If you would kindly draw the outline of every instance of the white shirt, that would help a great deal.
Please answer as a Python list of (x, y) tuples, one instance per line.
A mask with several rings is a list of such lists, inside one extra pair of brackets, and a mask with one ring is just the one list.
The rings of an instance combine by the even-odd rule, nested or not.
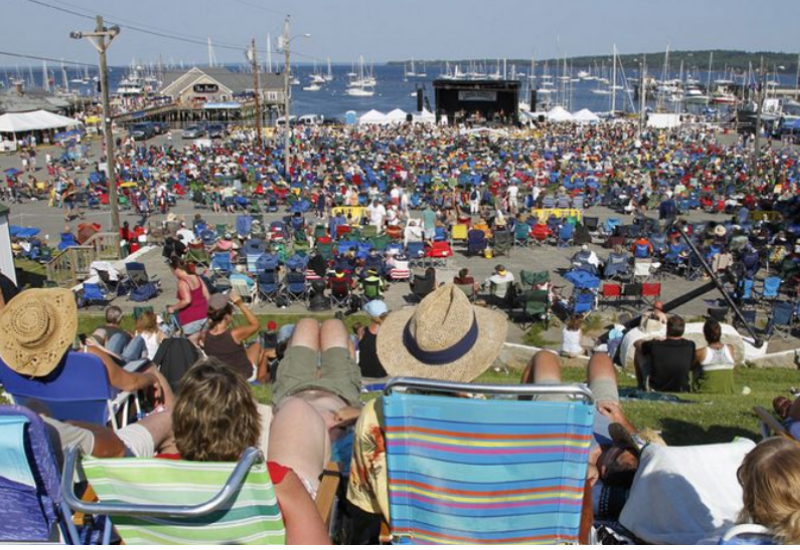
[(513, 202), (516, 202), (519, 190), (518, 186), (514, 185), (512, 185), (507, 188), (508, 196), (509, 200)]
[(562, 331), (562, 352), (570, 354), (582, 354), (583, 350), (581, 346), (581, 342), (582, 334), (580, 330), (575, 331), (569, 330), (565, 327)]
[(386, 216), (386, 210), (384, 206), (379, 204), (378, 206), (373, 206), (369, 207), (370, 222), (371, 224), (379, 227), (383, 225), (383, 220)]

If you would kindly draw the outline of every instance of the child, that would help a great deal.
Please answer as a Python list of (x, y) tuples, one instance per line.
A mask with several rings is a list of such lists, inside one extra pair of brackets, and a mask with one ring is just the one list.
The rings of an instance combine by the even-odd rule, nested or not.
[(561, 355), (570, 358), (575, 358), (583, 355), (584, 351), (581, 345), (582, 336), (582, 332), (581, 328), (583, 323), (582, 317), (578, 315), (573, 315), (566, 324), (562, 332), (562, 342)]

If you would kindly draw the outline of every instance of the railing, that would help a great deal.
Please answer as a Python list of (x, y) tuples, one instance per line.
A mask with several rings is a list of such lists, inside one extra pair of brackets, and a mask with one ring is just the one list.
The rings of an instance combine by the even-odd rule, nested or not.
[(50, 261), (46, 265), (47, 276), (49, 281), (59, 287), (73, 287), (89, 276), (91, 263), (95, 260), (95, 249), (90, 246), (73, 246), (63, 250)]
[(114, 233), (96, 233), (82, 245), (67, 248), (62, 251), (46, 264), (47, 277), (51, 284), (60, 287), (73, 287), (90, 276), (90, 267), (93, 262), (98, 260), (115, 261), (120, 258), (120, 236)]

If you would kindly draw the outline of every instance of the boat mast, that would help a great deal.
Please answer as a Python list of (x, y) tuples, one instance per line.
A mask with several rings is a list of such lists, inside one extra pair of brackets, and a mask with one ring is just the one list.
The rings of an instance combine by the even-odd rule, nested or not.
[(267, 40), (266, 60), (267, 64), (267, 73), (273, 73), (272, 51), (271, 40), (271, 35), (268, 33)]
[(797, 70), (795, 88), (795, 97), (796, 99), (800, 98), (800, 55), (798, 55)]
[(711, 80), (713, 61), (713, 52), (711, 50), (709, 60), (709, 67), (707, 77), (706, 101), (706, 107), (708, 107), (710, 102), (711, 94)]
[(617, 77), (616, 79), (617, 73), (616, 71), (617, 67), (617, 55), (616, 44), (613, 44), (612, 51), (612, 62), (613, 66), (612, 71), (611, 94), (611, 111), (612, 117), (616, 111), (616, 100), (617, 90), (616, 85)]
[(643, 55), (640, 72), (640, 106), (639, 129), (639, 137), (643, 133), (646, 120), (646, 55)]

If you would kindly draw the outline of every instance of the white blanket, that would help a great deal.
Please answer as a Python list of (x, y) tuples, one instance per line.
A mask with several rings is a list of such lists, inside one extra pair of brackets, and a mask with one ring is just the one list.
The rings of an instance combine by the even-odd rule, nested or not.
[(651, 445), (644, 449), (630, 495), (620, 516), (620, 523), (645, 542), (656, 544), (686, 544), (715, 543), (723, 532), (734, 525), (743, 505), (741, 488), (736, 473), (745, 456), (755, 445), (751, 440), (740, 440), (726, 444), (680, 447), (667, 447)]

